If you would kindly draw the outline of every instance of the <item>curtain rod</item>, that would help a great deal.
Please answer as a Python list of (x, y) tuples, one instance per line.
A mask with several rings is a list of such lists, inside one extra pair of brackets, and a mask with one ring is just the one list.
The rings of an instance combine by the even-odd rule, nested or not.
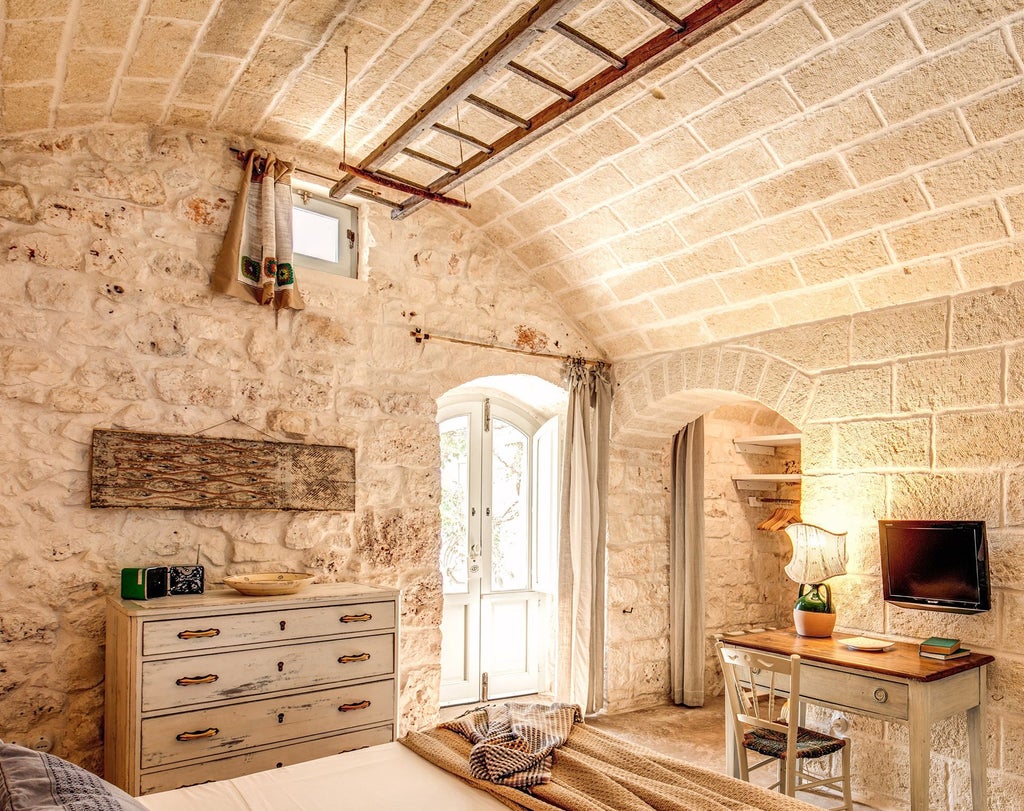
[[(420, 328), (416, 328), (409, 333), (418, 344), (431, 340), (443, 341), (463, 345), (484, 348), (529, 355), (535, 357), (553, 358), (567, 360), (576, 357), (565, 353), (539, 352), (521, 348), (489, 343), (450, 336), (427, 333)], [(599, 365), (610, 366), (609, 361), (580, 357), (580, 361), (590, 365)]]
[[(364, 199), (384, 205), (392, 209), (402, 210), (403, 205), (393, 202), (363, 187), (358, 187), (349, 193)], [(317, 172), (294, 165), (293, 171), (325, 181), (333, 185), (337, 182), (337, 178), (327, 176)], [(229, 151), (233, 153), (239, 161), (244, 161), (246, 155), (249, 150), (245, 150), (234, 147), (229, 147)]]

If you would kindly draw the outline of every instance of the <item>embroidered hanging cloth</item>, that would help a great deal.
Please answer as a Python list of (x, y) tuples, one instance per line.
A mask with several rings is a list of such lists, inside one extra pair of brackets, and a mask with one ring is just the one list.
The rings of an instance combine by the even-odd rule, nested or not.
[(275, 309), (304, 309), (304, 303), (296, 283), (292, 261), (292, 223), (291, 180), (294, 164), (276, 158), (272, 153), (264, 158), (251, 149), (247, 154), (241, 182), (232, 210), (224, 242), (211, 279), (211, 286), (215, 291), (231, 295), (262, 305), (273, 305)]

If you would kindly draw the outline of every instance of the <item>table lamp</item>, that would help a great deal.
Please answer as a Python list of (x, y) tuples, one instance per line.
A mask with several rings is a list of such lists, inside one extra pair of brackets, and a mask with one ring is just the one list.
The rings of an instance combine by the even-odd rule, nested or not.
[(836, 617), (829, 586), (823, 582), (832, 577), (846, 573), (846, 533), (834, 533), (812, 524), (794, 523), (784, 528), (793, 545), (793, 557), (785, 569), (786, 574), (800, 586), (793, 613), (794, 621), (798, 635), (810, 637), (829, 637), (835, 625)]

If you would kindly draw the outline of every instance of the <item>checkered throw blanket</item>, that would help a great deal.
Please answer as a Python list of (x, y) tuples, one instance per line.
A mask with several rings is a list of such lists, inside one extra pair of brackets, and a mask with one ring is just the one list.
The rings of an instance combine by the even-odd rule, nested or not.
[(524, 789), (549, 782), (553, 759), (553, 751), (567, 741), (574, 724), (583, 721), (580, 706), (556, 703), (548, 707), (543, 705), (510, 703), (501, 705), (492, 705), (468, 711), (461, 716), (439, 726), (457, 732), (473, 744), (469, 757), (470, 773), (477, 778), (520, 789)]

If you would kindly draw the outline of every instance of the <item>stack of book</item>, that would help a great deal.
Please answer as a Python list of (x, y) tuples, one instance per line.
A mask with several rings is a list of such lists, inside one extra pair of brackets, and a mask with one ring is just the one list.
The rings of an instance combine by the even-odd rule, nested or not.
[(958, 658), (969, 654), (970, 650), (961, 646), (960, 640), (956, 639), (937, 637), (931, 637), (920, 643), (919, 652), (922, 657), (944, 660)]

